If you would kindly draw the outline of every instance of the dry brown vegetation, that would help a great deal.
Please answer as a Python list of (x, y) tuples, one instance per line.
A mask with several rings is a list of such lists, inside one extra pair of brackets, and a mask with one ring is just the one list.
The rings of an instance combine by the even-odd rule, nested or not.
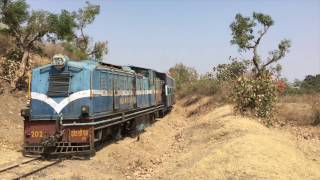
[(9, 48), (10, 50), (13, 46), (13, 44), (12, 40), (11, 40), (5, 35), (0, 33), (0, 54), (3, 54), (7, 52)]
[[(140, 137), (140, 141), (130, 138), (111, 143), (99, 151), (95, 157), (87, 161), (69, 160), (65, 161), (60, 165), (37, 173), (33, 178), (60, 179), (174, 179), (269, 179), (319, 179), (320, 161), (319, 157), (320, 149), (320, 131), (319, 127), (320, 101), (320, 94), (309, 94), (284, 96), (280, 97), (279, 102), (276, 107), (276, 114), (272, 121), (275, 126), (268, 128), (261, 123), (259, 119), (235, 115), (229, 97), (231, 89), (227, 84), (220, 84), (219, 88), (207, 96), (207, 89), (211, 87), (204, 83), (208, 80), (202, 80), (202, 86), (196, 92), (203, 95), (186, 95), (180, 99), (171, 114), (152, 125)], [(0, 165), (14, 161), (19, 161), (23, 158), (21, 154), (21, 149), (23, 133), (23, 121), (19, 114), (20, 109), (25, 106), (27, 100), (24, 92), (9, 93), (8, 85), (4, 85), (4, 81), (0, 80), (0, 109), (0, 153), (7, 155), (0, 157)], [(50, 62), (49, 58), (44, 58), (33, 54), (30, 61), (34, 67), (46, 64)], [(46, 52), (52, 54), (56, 52)]]
[(58, 54), (63, 54), (69, 57), (70, 59), (75, 60), (80, 60), (79, 56), (78, 56), (74, 53), (70, 51), (67, 51), (65, 47), (61, 43), (59, 44), (45, 43), (41, 45), (41, 47), (43, 51), (43, 56), (44, 56), (50, 59), (55, 55)]
[[(281, 128), (267, 128), (256, 119), (238, 116), (234, 115), (232, 106), (215, 103), (214, 97), (200, 96), (192, 96), (179, 100), (171, 113), (155, 123), (142, 134), (139, 141), (133, 138), (128, 138), (109, 144), (102, 149), (90, 160), (67, 160), (58, 166), (44, 170), (36, 174), (33, 178), (60, 179), (192, 179), (319, 179), (320, 157), (320, 138), (313, 137), (296, 136), (294, 126), (285, 126)], [(0, 148), (0, 152), (8, 155), (0, 159), (1, 164), (15, 160), (19, 161), (21, 154), (18, 149), (22, 142), (22, 122), (19, 116), (19, 108), (23, 106), (24, 96), (15, 97), (9, 94), (0, 95), (0, 101), (9, 102), (9, 105), (3, 106), (0, 111), (8, 118), (0, 121), (2, 127), (6, 127), (0, 134), (3, 144)], [(9, 109), (12, 113), (4, 112), (4, 109)]]
[(280, 101), (277, 106), (277, 119), (284, 124), (303, 126), (316, 126), (320, 124), (320, 94), (303, 94), (301, 95), (291, 95), (280, 97)]

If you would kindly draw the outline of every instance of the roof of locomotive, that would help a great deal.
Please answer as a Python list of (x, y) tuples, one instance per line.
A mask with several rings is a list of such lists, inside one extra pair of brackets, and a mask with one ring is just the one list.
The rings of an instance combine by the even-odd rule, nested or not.
[[(66, 64), (69, 67), (81, 69), (85, 69), (91, 71), (93, 71), (97, 69), (103, 69), (120, 72), (128, 73), (132, 74), (135, 72), (126, 66), (123, 66), (115, 65), (107, 63), (99, 62), (92, 60), (82, 60), (80, 61), (68, 60)], [(38, 70), (38, 69), (42, 70), (47, 69), (53, 66), (52, 64), (47, 64), (49, 65), (42, 66), (34, 69), (34, 70)]]
[[(68, 59), (67, 64), (68, 67), (72, 67), (81, 69), (85, 69), (92, 70), (96, 68), (97, 64), (97, 62), (91, 60), (75, 61), (69, 60)], [(42, 70), (47, 69), (53, 66), (52, 64), (48, 64), (40, 67), (38, 67), (33, 70), (40, 70), (38, 69)]]
[[(67, 62), (67, 66), (69, 67), (81, 69), (85, 69), (91, 71), (93, 71), (97, 69), (103, 69), (117, 72), (131, 74), (136, 74), (142, 76), (144, 75), (137, 72), (138, 69), (143, 70), (151, 70), (157, 73), (161, 73), (163, 72), (158, 72), (152, 69), (145, 68), (141, 67), (133, 66), (124, 66), (116, 65), (108, 63), (103, 62), (99, 62), (92, 60), (83, 60), (79, 61), (69, 60)], [(49, 65), (42, 66), (34, 69), (37, 70), (46, 70), (54, 65), (50, 64), (47, 64)], [(173, 78), (168, 75), (169, 74), (164, 73), (162, 74), (166, 74), (167, 77)]]

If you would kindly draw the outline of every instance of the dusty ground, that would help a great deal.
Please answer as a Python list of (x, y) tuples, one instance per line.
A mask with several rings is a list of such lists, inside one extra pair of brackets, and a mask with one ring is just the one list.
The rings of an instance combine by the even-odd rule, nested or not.
[[(213, 104), (209, 98), (202, 98), (179, 101), (172, 112), (166, 117), (161, 119), (146, 130), (140, 137), (140, 142), (132, 138), (127, 138), (109, 145), (98, 151), (96, 155), (89, 160), (66, 160), (61, 164), (38, 173), (34, 178), (53, 179), (320, 179), (320, 140), (317, 136), (306, 138), (295, 133), (294, 129), (289, 127), (275, 128), (268, 128), (264, 126), (255, 119), (236, 116), (232, 113), (232, 106), (228, 105), (220, 106)], [(22, 132), (22, 120), (18, 118), (19, 108), (23, 106), (24, 100), (15, 102), (14, 97), (0, 95), (0, 101), (3, 102), (0, 113), (5, 114), (6, 118), (1, 117), (1, 127), (0, 136), (1, 140), (0, 153), (9, 155), (0, 157), (0, 164), (15, 160), (21, 157), (18, 146), (21, 142)], [(3, 104), (10, 101), (9, 105)], [(7, 112), (8, 108), (12, 113)]]
[(15, 158), (21, 156), (21, 151), (20, 153), (22, 143), (23, 131), (23, 119), (20, 115), (20, 109), (26, 105), (26, 97), (22, 93), (18, 93), (15, 95), (8, 95), (8, 90), (0, 87), (0, 144), (0, 152), (1, 154), (0, 159), (0, 163), (10, 161)]

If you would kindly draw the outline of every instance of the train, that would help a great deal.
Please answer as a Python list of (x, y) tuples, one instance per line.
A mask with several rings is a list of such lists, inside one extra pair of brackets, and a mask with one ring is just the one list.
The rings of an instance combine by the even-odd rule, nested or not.
[(146, 68), (134, 66), (122, 66), (91, 60), (74, 61), (59, 53), (52, 58), (53, 63), (33, 69), (29, 84), (29, 92), (30, 100), (26, 108), (21, 109), (21, 115), (24, 120), (24, 132), (23, 155), (94, 155), (98, 146), (112, 139), (118, 140), (128, 135), (134, 137), (140, 134), (148, 126), (158, 118), (163, 117), (171, 111), (175, 102), (175, 80), (165, 73)]

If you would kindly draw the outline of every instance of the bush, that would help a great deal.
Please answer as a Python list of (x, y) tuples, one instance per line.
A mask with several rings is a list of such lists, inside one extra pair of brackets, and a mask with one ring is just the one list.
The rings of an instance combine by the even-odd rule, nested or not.
[(8, 50), (13, 49), (14, 47), (13, 40), (6, 34), (2, 32), (0, 32), (0, 55), (6, 54)]
[[(9, 59), (8, 59), (4, 57), (3, 57), (0, 62), (1, 73), (0, 76), (10, 81), (11, 80), (15, 77), (15, 72), (18, 70), (19, 66), (19, 62), (13, 58)], [(13, 53), (12, 56), (14, 56)]]
[(176, 84), (176, 88), (178, 95), (184, 95), (190, 93), (194, 90), (193, 84), (197, 81), (198, 77), (198, 73), (197, 72), (194, 68), (183, 65), (185, 64), (179, 63), (169, 69), (169, 72), (171, 76), (175, 79)]
[(245, 74), (248, 68), (249, 62), (245, 60), (243, 61), (237, 60), (236, 58), (232, 58), (231, 61), (231, 63), (227, 64), (220, 64), (213, 68), (213, 72), (214, 70), (216, 73), (216, 78), (220, 81), (232, 81), (238, 78), (244, 74)]
[(215, 95), (219, 90), (219, 88), (220, 86), (218, 81), (214, 79), (205, 79), (201, 78), (191, 83), (189, 83), (183, 84), (183, 85), (178, 92), (179, 99), (190, 95), (201, 95), (208, 96)]
[(292, 84), (291, 84), (287, 82), (287, 86), (285, 90), (284, 94), (288, 95), (301, 94), (308, 94), (319, 93), (320, 91), (320, 74), (315, 74), (317, 75), (307, 75), (302, 81), (298, 80), (294, 80), (296, 81)]
[(211, 79), (201, 79), (199, 80), (195, 83), (195, 85), (196, 93), (202, 95), (212, 95), (216, 94), (219, 89), (219, 84), (217, 80)]
[(314, 76), (312, 75), (310, 75), (306, 76), (304, 80), (302, 81), (301, 86), (302, 89), (308, 92), (320, 92), (320, 74), (318, 74)]
[(51, 59), (54, 55), (59, 54), (64, 54), (64, 48), (61, 44), (45, 43), (42, 46), (42, 47), (44, 55)]
[(314, 125), (315, 126), (320, 124), (320, 102), (318, 101), (314, 101), (313, 105), (312, 106), (312, 121), (313, 119), (312, 125)]
[(276, 100), (276, 87), (271, 75), (267, 74), (262, 76), (256, 77), (240, 77), (235, 83), (233, 90), (233, 96), (235, 105), (235, 109), (242, 114), (250, 113), (254, 113), (255, 116), (264, 118), (268, 118), (272, 116)]
[(1, 74), (2, 77), (7, 79), (10, 80), (14, 78), (15, 77), (15, 73), (19, 67), (19, 65), (16, 61), (9, 59), (3, 59), (0, 65), (1, 65), (2, 69)]

